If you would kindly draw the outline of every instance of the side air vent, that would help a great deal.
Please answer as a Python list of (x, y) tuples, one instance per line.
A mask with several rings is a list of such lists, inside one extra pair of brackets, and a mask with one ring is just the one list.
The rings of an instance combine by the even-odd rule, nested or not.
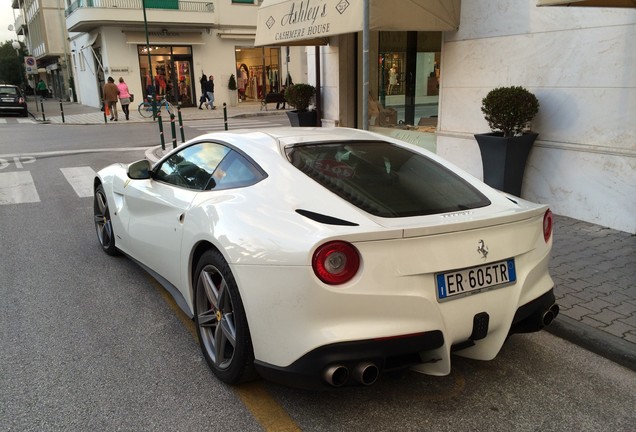
[(330, 225), (353, 226), (357, 226), (359, 224), (348, 221), (336, 218), (322, 214), (313, 212), (306, 210), (301, 209), (297, 209), (296, 212), (301, 215), (317, 222)]

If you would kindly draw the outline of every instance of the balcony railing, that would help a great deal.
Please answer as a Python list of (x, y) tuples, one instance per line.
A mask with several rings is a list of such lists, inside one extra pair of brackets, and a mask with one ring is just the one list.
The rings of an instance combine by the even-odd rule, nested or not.
[(214, 4), (209, 1), (191, 1), (169, 0), (76, 0), (65, 10), (65, 16), (68, 16), (76, 10), (82, 8), (109, 8), (132, 9), (141, 10), (143, 6), (141, 1), (145, 1), (145, 9), (158, 9), (175, 10), (193, 12), (214, 12)]

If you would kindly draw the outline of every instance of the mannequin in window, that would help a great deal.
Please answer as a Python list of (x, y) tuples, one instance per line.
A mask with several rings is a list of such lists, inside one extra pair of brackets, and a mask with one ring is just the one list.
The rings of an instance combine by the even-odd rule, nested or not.
[(397, 69), (395, 64), (393, 64), (391, 68), (389, 70), (389, 83), (387, 93), (389, 95), (391, 95), (393, 90), (396, 85), (397, 87)]

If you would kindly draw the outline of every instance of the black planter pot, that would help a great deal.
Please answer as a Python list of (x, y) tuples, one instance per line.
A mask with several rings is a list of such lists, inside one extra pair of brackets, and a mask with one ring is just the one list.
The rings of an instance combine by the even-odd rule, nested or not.
[(503, 137), (501, 133), (475, 134), (480, 150), (482, 159), (484, 182), (494, 188), (517, 196), (521, 196), (521, 189), (527, 158), (532, 146), (538, 135), (537, 133), (529, 133), (513, 137)]
[(313, 127), (317, 126), (317, 111), (305, 111), (301, 112), (293, 110), (294, 111), (285, 111), (290, 121), (291, 126), (296, 127)]

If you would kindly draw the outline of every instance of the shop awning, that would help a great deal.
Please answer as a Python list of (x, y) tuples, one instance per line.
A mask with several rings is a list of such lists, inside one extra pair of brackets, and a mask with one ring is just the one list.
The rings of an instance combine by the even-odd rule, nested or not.
[[(151, 44), (162, 45), (203, 45), (204, 43), (201, 32), (181, 32), (163, 31), (161, 32), (149, 32), (149, 41)], [(131, 44), (135, 44), (146, 45), (146, 34), (143, 32), (124, 32), (126, 36), (126, 43)]]
[(636, 0), (562, 0), (538, 0), (537, 6), (567, 6), (590, 7), (601, 7), (636, 8)]
[[(363, 0), (264, 0), (258, 12), (255, 46), (276, 45), (280, 46), (293, 45), (325, 45), (330, 36), (363, 31)], [(369, 31), (455, 31), (459, 25), (461, 0), (402, 0), (398, 1), (378, 0), (369, 0)]]

